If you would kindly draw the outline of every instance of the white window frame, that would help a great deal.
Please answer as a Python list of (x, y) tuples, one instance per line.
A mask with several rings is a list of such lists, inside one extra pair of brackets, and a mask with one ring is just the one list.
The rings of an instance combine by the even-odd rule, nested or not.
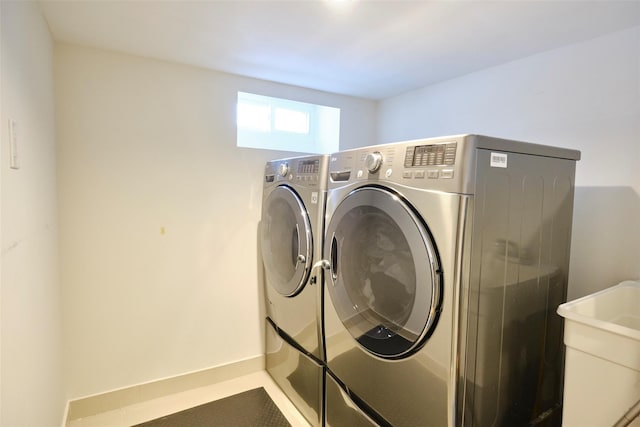
[[(319, 153), (323, 154), (338, 151), (339, 147), (339, 130), (340, 112), (339, 108), (325, 106), (278, 98), (264, 96), (245, 92), (238, 92), (236, 116), (237, 132), (237, 146), (241, 147), (310, 153)], [(275, 121), (275, 113), (276, 109), (284, 109), (302, 113), (308, 118), (308, 132), (278, 130)], [(269, 128), (267, 130), (264, 122), (259, 126), (242, 126), (240, 115), (241, 104), (263, 106), (270, 109)]]

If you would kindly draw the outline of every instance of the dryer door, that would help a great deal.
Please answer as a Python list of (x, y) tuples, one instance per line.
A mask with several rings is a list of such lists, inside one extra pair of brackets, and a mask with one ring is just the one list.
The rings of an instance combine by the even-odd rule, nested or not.
[(263, 205), (262, 222), (261, 249), (267, 282), (279, 293), (285, 296), (294, 296), (302, 289), (309, 275), (312, 261), (312, 231), (308, 214), (302, 201), (295, 191), (287, 186), (279, 186), (269, 195)]
[(339, 317), (352, 336), (368, 351), (380, 357), (394, 359), (407, 356), (421, 348), (432, 332), (439, 316), (442, 291), (442, 278), (435, 244), (426, 225), (406, 200), (390, 190), (374, 187), (363, 187), (349, 193), (336, 209), (327, 228), (325, 252), (325, 259), (329, 260), (331, 269), (327, 286), (331, 299)]

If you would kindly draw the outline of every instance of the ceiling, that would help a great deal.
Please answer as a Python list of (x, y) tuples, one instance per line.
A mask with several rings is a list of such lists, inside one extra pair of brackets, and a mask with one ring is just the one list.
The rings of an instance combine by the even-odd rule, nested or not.
[(55, 40), (177, 62), (255, 78), (370, 99), (381, 99), (544, 51), (586, 40), (640, 24), (640, 0), (624, 1), (535, 0), (467, 1), (364, 1), (320, 1), (165, 1), (142, 0), (130, 1), (59, 1), (45, 0), (40, 3)]

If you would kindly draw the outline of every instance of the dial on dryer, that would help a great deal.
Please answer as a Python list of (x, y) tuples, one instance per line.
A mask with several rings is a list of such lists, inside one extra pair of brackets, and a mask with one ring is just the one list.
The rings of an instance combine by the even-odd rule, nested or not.
[(378, 171), (382, 165), (383, 161), (383, 157), (381, 153), (376, 151), (366, 155), (365, 160), (365, 165), (370, 173), (374, 173)]

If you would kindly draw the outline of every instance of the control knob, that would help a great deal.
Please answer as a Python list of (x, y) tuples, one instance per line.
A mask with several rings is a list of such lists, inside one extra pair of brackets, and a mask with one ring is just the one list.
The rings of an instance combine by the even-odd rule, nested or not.
[(289, 172), (289, 167), (287, 163), (281, 163), (278, 168), (278, 174), (282, 177), (286, 177)]
[(383, 157), (381, 153), (376, 151), (371, 153), (367, 154), (365, 158), (365, 165), (369, 172), (373, 173), (377, 172), (380, 168), (383, 162)]

